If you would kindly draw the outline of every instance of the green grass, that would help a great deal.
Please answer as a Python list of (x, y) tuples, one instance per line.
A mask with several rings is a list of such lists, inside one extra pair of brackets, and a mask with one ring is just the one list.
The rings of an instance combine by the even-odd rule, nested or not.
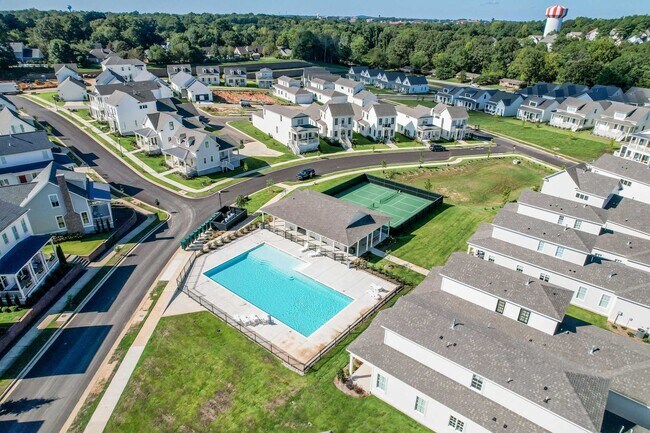
[(95, 120), (91, 117), (90, 112), (90, 111), (91, 110), (83, 108), (85, 109), (78, 109), (72, 110), (75, 114), (87, 121), (91, 121)]
[(610, 329), (607, 325), (607, 317), (602, 315), (597, 314), (574, 305), (570, 305), (566, 312), (567, 315), (575, 318), (582, 321), (593, 325), (603, 329), (610, 330)]
[(385, 149), (389, 147), (382, 143), (377, 143), (366, 137), (356, 132), (353, 132), (352, 142), (354, 150), (366, 150), (381, 149)]
[(385, 259), (368, 252), (364, 257), (372, 266), (373, 269), (389, 271), (393, 275), (397, 277), (406, 284), (415, 287), (421, 283), (424, 280), (425, 276), (419, 273), (400, 265), (395, 264)]
[(248, 157), (243, 160), (240, 166), (234, 170), (224, 171), (214, 173), (190, 178), (186, 178), (177, 173), (170, 173), (164, 177), (174, 180), (187, 186), (192, 188), (199, 189), (208, 186), (213, 183), (220, 180), (231, 178), (236, 175), (244, 173), (248, 171), (264, 168), (269, 165), (263, 158), (253, 157)]
[(0, 312), (0, 329), (12, 327), (11, 326), (15, 323), (19, 321), (28, 311), (27, 309), (19, 309), (16, 311), (4, 312)]
[(410, 147), (422, 147), (424, 152), (427, 148), (420, 142), (418, 142), (400, 133), (395, 133), (394, 141), (395, 145), (401, 148)]
[(55, 90), (53, 91), (44, 91), (36, 93), (34, 93), (34, 95), (40, 98), (53, 104), (63, 105), (62, 104), (62, 102), (57, 103), (54, 99), (55, 96), (58, 96), (58, 92)]
[(276, 358), (207, 312), (162, 318), (119, 402), (106, 428), (107, 433), (143, 431), (152, 432), (190, 431), (249, 432), (321, 432), (326, 430), (364, 432), (424, 432), (429, 430), (373, 396), (359, 399), (349, 397), (337, 390), (332, 383), (338, 369), (347, 364), (348, 355), (343, 349), (364, 327), (359, 329), (332, 352), (306, 376), (301, 376), (282, 366)]
[(105, 232), (89, 234), (82, 237), (81, 239), (64, 241), (59, 243), (64, 253), (72, 255), (85, 256), (89, 254), (93, 251), (110, 236), (114, 232)]
[(492, 132), (537, 145), (550, 151), (559, 153), (578, 160), (589, 161), (596, 159), (604, 153), (612, 153), (619, 146), (610, 140), (600, 138), (592, 135), (587, 131), (574, 132), (543, 125), (529, 123), (513, 118), (505, 118), (478, 112), (470, 112), (469, 125), (479, 125), (481, 129), (486, 129)]
[(137, 149), (138, 147), (136, 143), (136, 138), (133, 136), (118, 136), (112, 133), (110, 135), (112, 139), (118, 143), (125, 151), (131, 152)]
[(164, 157), (161, 155), (148, 155), (143, 152), (139, 152), (131, 154), (136, 157), (145, 164), (157, 172), (161, 173), (170, 169), (170, 167), (164, 164)]
[(382, 89), (378, 88), (373, 85), (368, 85), (365, 89), (372, 93), (378, 95), (384, 95), (397, 94), (398, 92), (388, 89)]
[(394, 102), (398, 104), (402, 104), (411, 107), (415, 107), (419, 105), (426, 107), (432, 108), (437, 105), (435, 101), (429, 99), (425, 100), (405, 99), (387, 98), (388, 101)]
[(345, 150), (338, 144), (331, 144), (326, 141), (320, 138), (319, 151), (322, 154), (330, 154), (335, 153), (342, 152)]
[(249, 196), (245, 207), (249, 214), (256, 212), (256, 211), (270, 200), (276, 196), (284, 191), (284, 189), (276, 186), (271, 186), (271, 187), (264, 189), (253, 194)]
[(251, 122), (246, 120), (238, 120), (229, 122), (229, 125), (248, 135), (264, 144), (268, 148), (282, 153), (282, 156), (272, 157), (257, 157), (264, 160), (270, 164), (286, 161), (298, 158), (285, 145), (274, 139), (269, 137), (269, 136), (253, 126)]

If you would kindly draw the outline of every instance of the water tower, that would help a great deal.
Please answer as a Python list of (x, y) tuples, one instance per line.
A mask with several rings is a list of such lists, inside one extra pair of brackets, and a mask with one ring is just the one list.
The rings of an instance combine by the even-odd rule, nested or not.
[(558, 32), (561, 28), (563, 18), (568, 14), (568, 8), (560, 5), (554, 5), (546, 9), (546, 15), (547, 19), (543, 35), (546, 36), (553, 31)]

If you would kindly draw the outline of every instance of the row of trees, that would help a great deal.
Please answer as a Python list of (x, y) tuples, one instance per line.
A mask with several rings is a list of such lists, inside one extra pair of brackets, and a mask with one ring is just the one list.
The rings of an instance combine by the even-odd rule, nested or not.
[[(461, 71), (481, 73), (483, 83), (492, 83), (505, 76), (531, 82), (540, 80), (573, 82), (587, 84), (615, 84), (626, 88), (633, 85), (650, 87), (650, 44), (632, 45), (625, 42), (626, 38), (650, 28), (650, 16), (635, 16), (612, 20), (598, 20), (582, 18), (567, 21), (550, 53), (544, 44), (535, 45), (529, 36), (541, 33), (543, 22), (505, 22), (497, 21), (471, 24), (433, 23), (394, 25), (361, 21), (351, 23), (345, 20), (271, 16), (267, 15), (161, 14), (38, 11), (31, 10), (0, 13), (0, 42), (24, 41), (43, 50), (51, 63), (75, 61), (82, 64), (90, 48), (96, 43), (109, 47), (123, 56), (146, 58), (155, 63), (180, 62), (203, 62), (207, 52), (212, 59), (225, 59), (232, 55), (232, 47), (242, 45), (261, 45), (269, 55), (280, 45), (291, 47), (294, 57), (306, 60), (346, 64), (350, 63), (363, 64), (373, 67), (394, 68), (409, 65), (419, 70), (434, 69), (440, 78), (448, 78)], [(600, 38), (594, 41), (564, 37), (570, 31), (587, 32), (598, 28)], [(614, 28), (624, 41), (617, 46), (609, 35)], [(0, 68), (7, 64), (2, 59), (4, 50), (0, 47)]]

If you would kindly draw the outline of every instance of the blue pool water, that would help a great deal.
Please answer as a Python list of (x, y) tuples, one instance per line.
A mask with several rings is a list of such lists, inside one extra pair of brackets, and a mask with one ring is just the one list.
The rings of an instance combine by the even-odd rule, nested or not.
[(310, 335), (350, 303), (352, 299), (308, 277), (295, 269), (305, 262), (267, 244), (262, 244), (206, 272), (206, 276), (290, 327), (304, 336)]

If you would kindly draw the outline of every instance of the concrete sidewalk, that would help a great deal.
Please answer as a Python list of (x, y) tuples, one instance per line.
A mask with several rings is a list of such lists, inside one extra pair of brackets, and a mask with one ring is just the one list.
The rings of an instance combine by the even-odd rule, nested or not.
[(374, 254), (387, 260), (391, 262), (405, 267), (416, 272), (426, 276), (429, 272), (429, 270), (394, 256), (386, 253), (373, 247), (370, 251)]

